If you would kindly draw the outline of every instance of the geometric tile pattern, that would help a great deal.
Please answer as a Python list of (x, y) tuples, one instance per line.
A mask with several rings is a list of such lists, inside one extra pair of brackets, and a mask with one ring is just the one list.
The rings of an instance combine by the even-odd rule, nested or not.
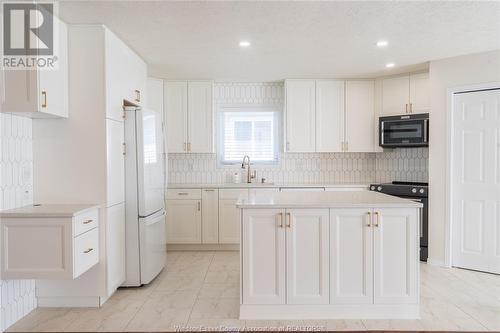
[[(394, 180), (427, 182), (428, 178), (428, 148), (423, 148), (389, 150), (379, 153), (280, 153), (279, 165), (269, 166), (256, 166), (258, 180), (264, 177), (268, 182), (283, 183), (306, 184), (317, 183), (347, 183), (351, 182), (360, 183), (385, 182)], [(242, 172), (238, 166), (231, 167), (218, 165), (216, 154), (168, 154), (168, 182), (173, 183), (219, 183), (232, 182), (232, 175), (236, 172)], [(254, 105), (283, 105), (283, 95), (284, 87), (282, 82), (260, 83), (244, 83), (223, 82), (214, 84), (214, 99), (216, 106), (221, 105), (227, 106)]]
[[(32, 119), (0, 113), (0, 210), (9, 209), (33, 203), (33, 176), (32, 131)], [(3, 330), (30, 312), (36, 307), (35, 286), (35, 280), (0, 280), (0, 330)]]

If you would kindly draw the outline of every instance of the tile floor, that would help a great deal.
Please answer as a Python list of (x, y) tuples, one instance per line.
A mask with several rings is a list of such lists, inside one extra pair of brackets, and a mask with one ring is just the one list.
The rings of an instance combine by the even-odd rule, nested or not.
[(326, 320), (304, 321), (238, 321), (239, 303), (239, 257), (237, 252), (168, 252), (167, 267), (150, 285), (140, 288), (119, 289), (113, 297), (100, 309), (81, 308), (63, 309), (38, 308), (8, 329), (8, 331), (168, 331), (217, 329), (222, 330), (250, 329), (271, 330), (296, 330), (301, 328), (311, 330), (377, 330), (382, 329), (407, 330), (467, 330), (471, 331), (500, 330), (500, 276), (458, 269), (447, 269), (421, 264), (421, 320)]

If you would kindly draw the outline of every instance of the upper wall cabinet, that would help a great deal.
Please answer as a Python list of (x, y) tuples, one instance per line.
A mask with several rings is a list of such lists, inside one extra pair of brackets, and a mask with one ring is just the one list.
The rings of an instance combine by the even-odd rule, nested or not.
[(213, 102), (212, 89), (213, 85), (212, 81), (165, 81), (164, 87), (166, 132), (167, 150), (170, 153), (213, 153)]
[(375, 148), (375, 125), (374, 92), (374, 81), (316, 80), (286, 80), (286, 141), (285, 152), (373, 152)]
[(137, 105), (144, 105), (145, 97), (147, 74), (147, 66), (145, 62), (112, 32), (106, 29), (105, 36), (105, 56), (106, 88), (107, 94), (106, 98), (107, 108), (106, 117), (115, 120), (123, 121), (123, 110), (124, 100)]
[(313, 80), (286, 80), (286, 141), (285, 148), (287, 152), (315, 152), (316, 148), (315, 141), (316, 137), (315, 133), (316, 129), (316, 107), (315, 88), (316, 82)]
[(58, 37), (54, 44), (58, 61), (56, 69), (27, 70), (3, 70), (3, 76), (2, 106), (0, 111), (33, 118), (53, 118), (68, 117), (68, 48), (67, 25), (54, 16), (54, 22), (58, 27)]
[(417, 74), (413, 74), (383, 79), (382, 84), (382, 106), (381, 115), (395, 115), (409, 113), (422, 113), (429, 112), (430, 108), (429, 79), (428, 73), (419, 73)]
[(376, 138), (375, 129), (378, 124), (375, 119), (375, 110), (374, 97), (375, 85), (374, 81), (346, 81), (345, 122), (345, 139), (344, 150), (351, 152), (373, 152), (376, 148)]

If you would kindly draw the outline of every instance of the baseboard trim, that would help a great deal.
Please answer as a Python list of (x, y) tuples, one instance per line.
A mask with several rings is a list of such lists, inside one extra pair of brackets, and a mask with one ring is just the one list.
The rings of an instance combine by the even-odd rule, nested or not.
[(239, 251), (239, 244), (167, 244), (167, 252), (170, 251)]
[(335, 319), (420, 319), (419, 304), (404, 304), (382, 305), (372, 304), (368, 305), (354, 305), (345, 304), (341, 305), (240, 305), (240, 320), (306, 320)]
[(38, 297), (38, 307), (96, 307), (100, 307), (101, 304), (99, 296), (77, 297), (79, 296), (69, 297), (64, 296), (62, 297)]

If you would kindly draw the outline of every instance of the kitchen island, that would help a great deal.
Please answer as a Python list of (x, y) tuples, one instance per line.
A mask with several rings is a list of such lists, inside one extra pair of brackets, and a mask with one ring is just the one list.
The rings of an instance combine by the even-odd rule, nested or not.
[(421, 203), (368, 191), (346, 192), (309, 192), (291, 191), (261, 194), (240, 199), (237, 205), (241, 212), (241, 274), (240, 319), (282, 319), (419, 318), (419, 226)]

